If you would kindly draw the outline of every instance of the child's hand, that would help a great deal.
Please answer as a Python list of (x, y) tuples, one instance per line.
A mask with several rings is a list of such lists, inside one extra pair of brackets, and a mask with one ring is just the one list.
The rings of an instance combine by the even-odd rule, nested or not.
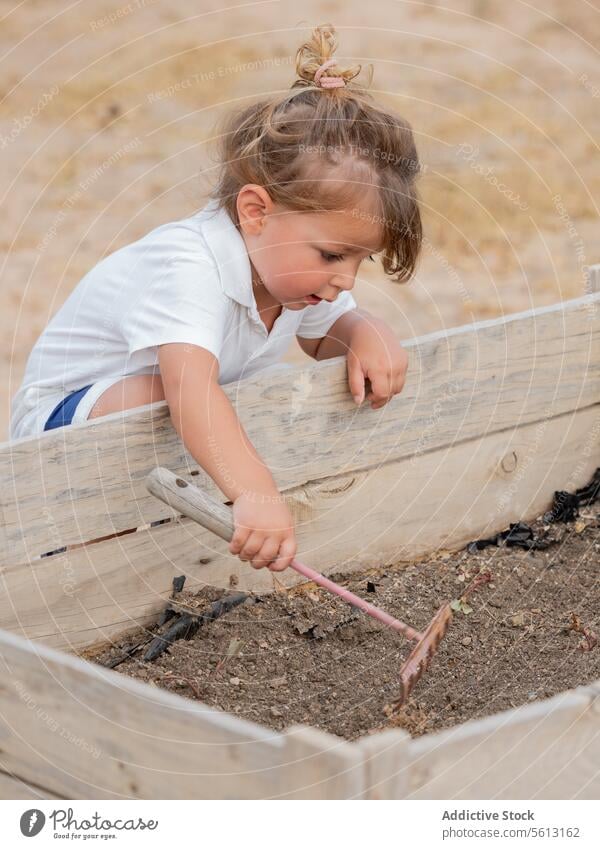
[(289, 566), (297, 551), (293, 518), (281, 495), (276, 490), (270, 495), (263, 495), (242, 493), (233, 503), (234, 534), (229, 546), (229, 551), (233, 554), (239, 554), (240, 560), (250, 560), (254, 568), (262, 568), (266, 566), (273, 571), (283, 571)]
[(393, 396), (401, 391), (404, 386), (408, 364), (408, 354), (402, 347), (390, 327), (382, 320), (369, 317), (357, 322), (352, 329), (347, 356), (347, 365), (350, 390), (356, 403), (360, 405), (364, 399), (365, 378), (369, 378), (371, 390), (366, 397), (371, 403), (372, 409), (378, 409), (389, 401)]

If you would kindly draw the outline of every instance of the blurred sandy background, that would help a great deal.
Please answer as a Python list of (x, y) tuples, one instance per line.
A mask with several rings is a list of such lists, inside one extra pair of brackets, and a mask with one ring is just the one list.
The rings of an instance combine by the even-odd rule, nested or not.
[[(6, 438), (10, 399), (18, 387), (29, 350), (42, 329), (84, 273), (104, 256), (162, 223), (192, 214), (205, 203), (205, 193), (214, 176), (214, 148), (209, 147), (214, 120), (231, 104), (290, 86), (294, 78), (294, 51), (315, 24), (331, 21), (339, 30), (339, 58), (374, 65), (374, 93), (412, 123), (425, 171), (420, 182), (425, 228), (424, 250), (417, 275), (405, 286), (388, 282), (380, 267), (365, 263), (354, 293), (359, 304), (387, 318), (403, 338), (585, 294), (585, 265), (599, 261), (600, 7), (597, 1), (443, 0), (439, 2), (340, 2), (252, 2), (227, 9), (210, 0), (195, 4), (173, 0), (82, 0), (75, 2), (49, 0), (0, 1), (0, 80), (1, 304), (2, 432)], [(287, 360), (300, 362), (305, 356), (294, 346)]]

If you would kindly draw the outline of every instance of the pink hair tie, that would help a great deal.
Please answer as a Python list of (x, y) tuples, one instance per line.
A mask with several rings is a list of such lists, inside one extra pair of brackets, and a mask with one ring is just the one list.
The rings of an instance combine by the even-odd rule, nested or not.
[(333, 88), (340, 87), (345, 85), (344, 77), (322, 76), (325, 70), (333, 65), (337, 64), (335, 59), (331, 58), (322, 64), (315, 73), (314, 78), (315, 85), (320, 86), (322, 88)]

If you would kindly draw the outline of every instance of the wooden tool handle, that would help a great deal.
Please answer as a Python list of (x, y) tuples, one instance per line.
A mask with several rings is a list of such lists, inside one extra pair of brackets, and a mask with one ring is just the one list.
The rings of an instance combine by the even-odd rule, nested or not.
[(168, 504), (182, 514), (194, 520), (229, 543), (234, 535), (234, 528), (231, 509), (204, 493), (200, 488), (190, 485), (184, 480), (169, 470), (161, 467), (156, 467), (147, 475), (146, 484), (149, 491), (163, 502)]

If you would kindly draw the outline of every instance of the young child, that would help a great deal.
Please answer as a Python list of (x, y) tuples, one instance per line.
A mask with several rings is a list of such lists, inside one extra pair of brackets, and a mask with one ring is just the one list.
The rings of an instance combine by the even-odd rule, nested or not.
[(305, 353), (318, 360), (344, 355), (347, 359), (349, 389), (358, 405), (363, 402), (366, 377), (372, 386), (367, 398), (375, 410), (403, 389), (408, 355), (386, 322), (358, 309), (351, 293), (361, 261), (381, 252), (384, 271), (400, 283), (412, 277), (421, 245), (421, 223), (415, 180), (420, 168), (411, 128), (405, 120), (376, 104), (366, 89), (352, 82), (362, 68), (341, 66), (331, 57), (336, 47), (335, 29), (324, 24), (297, 50), (297, 79), (289, 90), (228, 114), (221, 135), (219, 179), (207, 205), (193, 216), (159, 226), (140, 239), (107, 256), (87, 273), (45, 329), (29, 356), (23, 383), (13, 400), (10, 438), (19, 438), (165, 399), (175, 428), (191, 454), (233, 504), (234, 534), (228, 550), (256, 567), (282, 571), (297, 554), (293, 518), (268, 468), (255, 451), (221, 385), (252, 375), (283, 357), (293, 333)]

